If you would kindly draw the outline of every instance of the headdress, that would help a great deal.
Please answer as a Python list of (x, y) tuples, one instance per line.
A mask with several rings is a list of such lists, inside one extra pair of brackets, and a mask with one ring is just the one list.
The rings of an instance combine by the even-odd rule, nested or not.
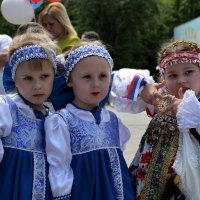
[(65, 77), (67, 82), (69, 77), (69, 76), (74, 67), (78, 62), (84, 58), (91, 56), (96, 56), (101, 57), (106, 59), (109, 64), (111, 71), (113, 67), (113, 61), (110, 55), (107, 50), (103, 47), (96, 44), (88, 44), (79, 47), (74, 50), (72, 50), (69, 54), (67, 58), (64, 66), (65, 68)]
[(9, 60), (9, 64), (11, 69), (12, 77), (13, 81), (14, 79), (17, 68), (19, 64), (28, 60), (35, 59), (46, 59), (50, 58), (53, 64), (53, 66), (56, 74), (57, 69), (57, 65), (56, 56), (55, 52), (51, 49), (49, 49), (49, 55), (46, 51), (42, 46), (38, 45), (28, 45), (21, 47), (15, 51), (14, 52), (11, 56)]
[[(182, 63), (189, 63), (198, 64), (199, 67), (200, 65), (200, 54), (197, 50), (197, 46), (194, 45), (196, 44), (188, 41), (184, 41), (184, 40), (182, 41), (178, 41), (173, 43), (166, 47), (162, 53), (161, 53), (163, 58), (160, 62), (158, 66), (155, 68), (157, 69), (161, 72), (159, 73), (163, 73), (166, 68), (172, 65)], [(184, 48), (183, 50), (178, 48), (178, 45), (186, 45), (188, 46), (187, 50), (184, 51)], [(168, 54), (167, 50), (171, 49), (173, 50), (171, 54)], [(165, 55), (166, 53), (166, 57)]]

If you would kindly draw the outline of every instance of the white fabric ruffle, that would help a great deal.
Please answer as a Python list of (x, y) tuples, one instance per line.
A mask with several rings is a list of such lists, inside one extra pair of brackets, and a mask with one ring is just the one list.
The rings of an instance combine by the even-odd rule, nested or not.
[(195, 128), (199, 130), (200, 130), (200, 103), (196, 97), (194, 91), (190, 90), (189, 90), (185, 92), (183, 100), (179, 106), (178, 108), (177, 115), (178, 125), (180, 130), (190, 128)]
[(180, 177), (180, 188), (186, 197), (187, 200), (199, 200), (200, 182), (200, 145), (196, 139), (189, 132), (189, 128), (195, 128), (200, 134), (200, 128), (199, 130), (200, 124), (200, 103), (196, 97), (194, 91), (189, 90), (185, 92), (182, 103), (179, 105), (177, 115), (178, 126), (180, 131), (179, 143), (179, 147), (173, 167), (176, 172)]

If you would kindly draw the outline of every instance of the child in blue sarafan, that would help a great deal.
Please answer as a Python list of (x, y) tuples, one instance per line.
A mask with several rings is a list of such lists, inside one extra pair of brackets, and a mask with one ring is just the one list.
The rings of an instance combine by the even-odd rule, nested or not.
[(0, 96), (0, 200), (48, 200), (52, 199), (52, 195), (48, 177), (48, 165), (45, 152), (45, 144), (44, 121), (49, 112), (48, 108), (44, 104), (52, 90), (55, 75), (57, 68), (56, 55), (54, 49), (55, 46), (53, 42), (45, 36), (41, 34), (31, 33), (20, 36), (16, 36), (10, 46), (9, 51), (9, 65), (11, 68), (12, 80), (14, 81), (15, 89), (13, 93), (2, 96)]
[(99, 42), (81, 42), (73, 47), (69, 53), (65, 63), (65, 74), (66, 84), (72, 92), (74, 96), (64, 108), (50, 116), (45, 120), (46, 140), (46, 146), (47, 158), (50, 165), (49, 176), (52, 191), (54, 199), (91, 200), (120, 200), (124, 199), (129, 200), (133, 200), (134, 196), (129, 172), (122, 151), (125, 147), (125, 145), (130, 137), (130, 131), (121, 122), (114, 113), (105, 109), (100, 107), (99, 104), (108, 92), (111, 79), (111, 74), (113, 66), (113, 61), (110, 55), (104, 46)]

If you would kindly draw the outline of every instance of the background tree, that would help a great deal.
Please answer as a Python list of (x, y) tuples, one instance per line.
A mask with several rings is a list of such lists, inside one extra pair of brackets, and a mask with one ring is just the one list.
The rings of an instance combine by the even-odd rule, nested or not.
[(101, 0), (103, 1), (95, 0), (66, 0), (65, 5), (72, 19), (74, 19), (74, 24), (80, 36), (83, 31), (94, 30), (98, 32), (105, 43), (112, 47), (111, 52), (115, 62), (115, 70), (124, 67), (133, 68), (145, 68), (150, 69), (153, 74), (156, 73), (155, 69), (157, 57), (157, 53), (162, 43), (173, 38), (173, 28), (196, 17), (200, 14), (200, 2), (197, 0), (153, 0), (149, 1), (141, 0)]
[[(63, 0), (61, 1), (65, 6), (73, 23), (80, 37), (84, 31), (92, 30), (98, 32), (101, 38), (108, 47), (114, 59), (115, 65), (115, 70), (126, 67), (128, 68), (149, 69), (153, 74), (157, 73), (155, 69), (157, 57), (157, 53), (160, 48), (161, 44), (173, 38), (173, 31), (174, 27), (193, 19), (199, 16), (200, 10), (200, 0), (118, 0)], [(13, 36), (18, 26), (12, 25), (5, 21), (1, 15), (0, 17), (0, 33), (5, 33)], [(36, 10), (36, 16), (48, 2), (46, 0), (45, 3)]]
[[(77, 30), (80, 34), (85, 31), (90, 30), (94, 30), (99, 33), (103, 41), (107, 44), (112, 47), (111, 52), (113, 56), (115, 63), (115, 69), (126, 67), (136, 67), (145, 68), (151, 64), (155, 58), (155, 47), (158, 45), (159, 41), (153, 38), (157, 37), (156, 32), (157, 26), (157, 21), (156, 17), (154, 13), (158, 11), (156, 1), (126, 0), (109, 0), (111, 1), (105, 0), (100, 1), (98, 0), (94, 0), (90, 1), (86, 0), (68, 0), (65, 4), (67, 8), (72, 8), (75, 12), (71, 14), (76, 14), (76, 21), (74, 24)], [(149, 63), (149, 59), (151, 60)]]

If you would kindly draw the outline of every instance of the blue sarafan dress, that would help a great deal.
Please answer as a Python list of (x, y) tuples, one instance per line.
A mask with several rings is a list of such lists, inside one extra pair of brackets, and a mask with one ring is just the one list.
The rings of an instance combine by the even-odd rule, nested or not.
[(48, 117), (45, 122), (47, 151), (47, 159), (50, 164), (49, 175), (52, 192), (55, 199), (88, 200), (133, 200), (134, 196), (130, 176), (123, 154), (122, 150), (130, 137), (130, 132), (111, 111), (98, 109), (94, 111), (94, 113), (79, 108), (72, 104), (68, 104), (65, 108)]
[(0, 200), (43, 200), (52, 199), (52, 195), (48, 178), (48, 164), (46, 159), (45, 150), (44, 120), (36, 118), (32, 109), (28, 105), (27, 106), (19, 95), (14, 95), (10, 96), (1, 96), (0, 99)]

